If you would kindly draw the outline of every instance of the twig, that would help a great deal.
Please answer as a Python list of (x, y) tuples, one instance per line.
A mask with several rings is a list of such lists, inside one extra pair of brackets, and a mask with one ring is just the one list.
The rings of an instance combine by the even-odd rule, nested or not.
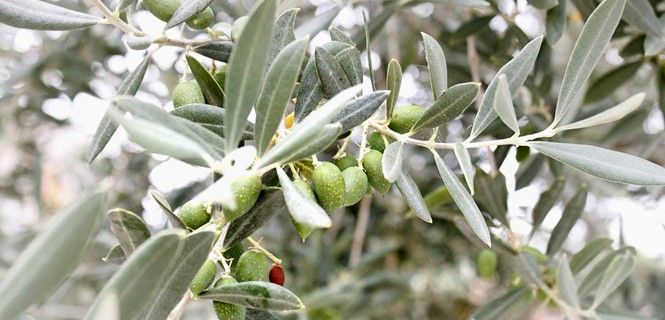
[(252, 244), (253, 247), (257, 249), (263, 253), (271, 260), (275, 263), (277, 264), (281, 264), (282, 260), (278, 258), (266, 249), (260, 245), (260, 243), (255, 240), (251, 237), (247, 237), (248, 241)]
[(187, 291), (182, 298), (171, 312), (167, 318), (167, 320), (179, 320), (182, 316), (183, 315), (186, 308), (186, 307), (192, 299), (193, 295), (189, 289)]
[(360, 203), (359, 208), (357, 221), (356, 226), (354, 232), (354, 236), (351, 248), (349, 259), (349, 267), (353, 267), (357, 265), (360, 261), (362, 254), (367, 227), (369, 219), (372, 197), (364, 197)]
[(126, 23), (120, 18), (118, 14), (113, 12), (100, 0), (91, 0), (92, 4), (98, 9), (100, 10), (108, 22), (116, 27), (125, 33), (131, 33), (137, 36), (141, 37), (145, 35), (145, 33), (133, 27)]

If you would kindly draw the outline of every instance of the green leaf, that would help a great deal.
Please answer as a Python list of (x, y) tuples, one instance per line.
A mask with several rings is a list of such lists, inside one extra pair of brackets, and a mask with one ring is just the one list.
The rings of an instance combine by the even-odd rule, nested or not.
[(342, 91), (351, 85), (344, 71), (339, 63), (335, 60), (334, 56), (323, 48), (321, 47), (315, 49), (315, 55), (316, 69), (321, 82), (323, 91), (327, 97), (331, 97)]
[(19, 256), (9, 269), (3, 275), (0, 285), (0, 318), (5, 319), (14, 318), (31, 305), (45, 301), (69, 276), (76, 268), (93, 240), (101, 223), (106, 204), (107, 192), (97, 189), (86, 194), (55, 215), (45, 228), (38, 232), (37, 236)]
[(590, 242), (581, 250), (572, 256), (570, 263), (571, 270), (574, 274), (578, 273), (600, 254), (603, 250), (609, 249), (613, 241), (607, 238), (600, 238)]
[(475, 168), (471, 162), (471, 158), (468, 151), (462, 143), (455, 143), (454, 148), (454, 153), (456, 157), (466, 181), (472, 196), (475, 192), (474, 188)]
[(651, 37), (660, 38), (665, 37), (665, 32), (652, 6), (648, 0), (632, 0), (626, 1), (626, 5), (623, 14), (623, 19), (630, 24), (636, 27)]
[(224, 248), (228, 249), (245, 239), (261, 227), (275, 214), (284, 210), (286, 205), (281, 191), (265, 191), (261, 193), (255, 205), (245, 214), (233, 220), (229, 226), (226, 237), (224, 241)]
[(282, 286), (267, 282), (259, 281), (249, 281), (245, 282), (228, 284), (213, 288), (198, 296), (202, 299), (207, 299), (229, 303), (240, 305), (252, 308), (280, 311), (285, 310), (296, 310), (303, 309), (304, 306), (298, 297), (290, 291)]
[(200, 62), (190, 55), (187, 55), (186, 59), (190, 69), (205, 98), (208, 103), (220, 107), (224, 105), (224, 93), (221, 87), (213, 77)]
[(348, 48), (342, 50), (334, 56), (335, 60), (338, 62), (345, 74), (351, 85), (361, 84), (363, 79), (363, 72), (360, 57), (360, 52), (354, 47)]
[(532, 297), (529, 288), (525, 286), (520, 287), (514, 288), (498, 298), (491, 301), (475, 311), (470, 317), (471, 320), (491, 320), (500, 319), (503, 314), (511, 308), (524, 303), (526, 299)]
[(408, 206), (415, 215), (422, 220), (428, 223), (432, 223), (432, 217), (420, 192), (417, 185), (406, 168), (401, 168), (395, 183), (398, 189), (406, 201)]
[(508, 192), (507, 190), (505, 176), (499, 172), (498, 172), (493, 176), (488, 175), (484, 170), (476, 170), (474, 182), (476, 191), (475, 198), (482, 208), (494, 218), (500, 221), (505, 226), (509, 227), (509, 222), (507, 218), (507, 202)]
[(233, 48), (233, 42), (229, 41), (221, 41), (219, 42), (211, 43), (200, 46), (194, 48), (193, 51), (197, 53), (217, 61), (223, 62), (227, 62), (229, 58)]
[(566, 0), (558, 0), (558, 4), (547, 11), (546, 16), (546, 40), (551, 47), (555, 46), (562, 36), (566, 29), (568, 16), (567, 18)]
[(447, 64), (443, 50), (437, 41), (429, 35), (421, 31), (421, 35), (423, 39), (430, 80), (431, 87), (434, 98), (436, 101), (444, 92), (448, 86)]
[(563, 211), (562, 216), (557, 224), (552, 231), (552, 233), (547, 246), (547, 254), (552, 255), (558, 251), (564, 243), (573, 227), (577, 222), (583, 213), (587, 197), (587, 191), (586, 187), (582, 187), (577, 192), (567, 203)]
[(199, 143), (207, 150), (211, 149), (216, 157), (221, 157), (220, 155), (224, 153), (223, 145), (224, 147), (225, 140), (215, 133), (209, 130), (198, 124), (186, 119), (180, 118), (173, 119), (184, 127), (188, 128), (192, 135), (196, 137), (195, 141)]
[(126, 256), (128, 256), (135, 251), (138, 246), (150, 237), (150, 231), (142, 218), (134, 213), (124, 209), (117, 208), (109, 211), (107, 214), (110, 224), (111, 231), (113, 232), (121, 247)]
[(546, 159), (542, 154), (537, 154), (534, 156), (530, 156), (529, 159), (521, 164), (516, 173), (516, 190), (523, 188), (530, 184), (541, 171)]
[(605, 271), (609, 266), (613, 259), (621, 255), (628, 254), (636, 254), (635, 249), (631, 247), (625, 247), (612, 252), (604, 257), (597, 263), (593, 267), (586, 275), (583, 280), (578, 287), (578, 291), (580, 296), (584, 296), (590, 294), (592, 291), (597, 289), (600, 283)]
[(479, 89), (479, 83), (468, 82), (455, 85), (450, 88), (437, 98), (434, 103), (421, 117), (412, 128), (413, 132), (426, 128), (435, 128), (445, 124), (452, 120), (464, 112), (475, 98)]
[(436, 151), (432, 150), (438, 171), (444, 183), (458, 207), (474, 232), (486, 245), (491, 246), (490, 232), (478, 207), (469, 193), (464, 187), (458, 178), (446, 164)]
[(300, 9), (298, 8), (291, 8), (293, 9), (286, 10), (280, 14), (273, 24), (273, 30), (270, 49), (268, 55), (267, 61), (269, 65), (274, 63), (276, 57), (287, 45), (296, 40), (294, 30), (296, 16)]
[(569, 265), (568, 260), (565, 255), (561, 260), (557, 269), (556, 281), (559, 295), (567, 304), (575, 308), (579, 308), (580, 305), (577, 290), (577, 286), (572, 272)]
[[(225, 110), (219, 107), (205, 104), (189, 104), (174, 109), (170, 113), (175, 116), (189, 120), (213, 132), (223, 138), (224, 130), (224, 120)], [(253, 139), (254, 126), (249, 122), (247, 122), (243, 134), (243, 139)]]
[(204, 10), (209, 6), (212, 0), (189, 0), (181, 3), (177, 9), (173, 14), (168, 22), (165, 27), (165, 29), (169, 29), (184, 22), (195, 15)]
[(326, 149), (337, 140), (342, 133), (342, 125), (338, 123), (325, 125), (311, 137), (305, 140), (294, 149), (289, 150), (285, 149), (285, 145), (280, 146), (280, 152), (276, 152), (262, 160), (266, 163), (278, 163), (283, 164), (309, 157)]
[(562, 194), (565, 186), (565, 177), (559, 177), (552, 183), (548, 189), (540, 195), (538, 201), (534, 207), (532, 214), (532, 234), (539, 228), (549, 212), (554, 206), (558, 201)]
[(316, 202), (311, 200), (305, 195), (295, 186), (281, 167), (277, 167), (277, 171), (285, 202), (292, 218), (295, 221), (302, 225), (313, 228), (328, 228), (332, 225), (332, 221), (328, 215)]
[(632, 96), (620, 103), (608, 109), (588, 118), (571, 123), (560, 127), (555, 130), (559, 131), (579, 129), (596, 126), (620, 120), (640, 107), (645, 97), (645, 93), (639, 93)]
[(567, 114), (573, 106), (577, 98), (581, 93), (593, 70), (607, 47), (616, 28), (619, 22), (627, 0), (605, 0), (598, 6), (587, 20), (575, 45), (565, 71), (558, 97), (555, 116), (552, 126), (558, 124)]
[(544, 287), (545, 285), (543, 276), (535, 256), (531, 254), (524, 252), (519, 252), (516, 258), (515, 267), (520, 275), (526, 281), (530, 283), (539, 287)]
[(635, 270), (637, 263), (636, 259), (629, 251), (613, 258), (611, 262), (604, 272), (598, 288), (595, 293), (594, 299), (590, 309), (594, 309), (607, 299), (607, 297), (617, 289)]
[(99, 320), (120, 320), (120, 312), (118, 302), (118, 297), (114, 294), (107, 294), (100, 300), (99, 305), (94, 314), (90, 316), (90, 319)]
[(250, 14), (247, 23), (233, 49), (229, 62), (227, 72), (225, 110), (225, 127), (226, 149), (227, 153), (235, 149), (242, 138), (242, 133), (249, 114), (256, 101), (265, 69), (266, 61), (270, 47), (270, 42), (276, 7), (274, 0), (261, 0)]
[(402, 170), (403, 157), (404, 141), (399, 140), (389, 144), (385, 149), (383, 153), (382, 162), (382, 172), (386, 180), (393, 184), (397, 180)]
[(665, 168), (643, 159), (627, 154), (594, 146), (577, 144), (549, 142), (531, 142), (527, 144), (542, 153), (550, 157), (594, 176), (610, 181), (640, 185), (665, 185)]
[(286, 108), (296, 84), (297, 79), (306, 51), (309, 39), (304, 38), (287, 45), (276, 57), (268, 70), (260, 92), (256, 107), (256, 120), (254, 128), (254, 138), (256, 147), (259, 155), (262, 155), (268, 148), (274, 134), (278, 128)]
[(340, 7), (335, 6), (315, 16), (310, 18), (304, 23), (297, 27), (294, 34), (298, 37), (303, 37), (308, 35), (311, 37), (315, 36), (318, 33), (328, 27), (338, 14), (340, 11)]
[(383, 30), (383, 28), (387, 22), (392, 16), (394, 14), (404, 7), (415, 5), (415, 1), (406, 2), (394, 1), (395, 2), (386, 3), (378, 14), (373, 17), (369, 21), (365, 21), (365, 28), (357, 31), (352, 37), (352, 38), (355, 43), (358, 50), (365, 50), (368, 45), (368, 39), (373, 37)]
[(114, 264), (119, 265), (121, 265), (126, 259), (125, 253), (120, 245), (116, 245), (112, 247), (102, 259), (105, 262)]
[(386, 110), (386, 119), (391, 119), (397, 100), (399, 96), (399, 92), (401, 87), (402, 74), (402, 70), (400, 65), (398, 61), (393, 59), (388, 63), (387, 71), (386, 88), (390, 93), (387, 99)]
[(381, 105), (388, 95), (388, 91), (376, 91), (354, 99), (347, 103), (341, 112), (336, 116), (332, 122), (339, 122), (342, 126), (342, 132), (347, 131), (352, 129), (361, 124), (371, 117)]
[(499, 77), (504, 74), (509, 81), (510, 92), (514, 95), (522, 85), (530, 73), (533, 67), (537, 57), (542, 43), (543, 37), (541, 36), (531, 41), (511, 60), (502, 67), (497, 73), (487, 88), (472, 127), (472, 131), (468, 140), (472, 140), (479, 136), (498, 116), (494, 110), (493, 106), (494, 96), (496, 92)]
[(334, 26), (332, 26), (328, 29), (331, 39), (331, 40), (346, 43), (350, 45), (355, 46), (355, 44), (348, 34), (340, 29)]
[(499, 78), (493, 104), (494, 111), (498, 114), (499, 118), (517, 135), (520, 135), (520, 130), (514, 107), (508, 81), (503, 73)]
[(68, 30), (87, 27), (102, 23), (104, 21), (98, 17), (72, 10), (46, 2), (37, 0), (0, 0), (0, 22), (18, 28), (41, 30)]
[[(113, 121), (110, 115), (106, 111), (95, 132), (87, 154), (87, 160), (90, 164), (99, 154), (102, 151), (117, 129), (118, 124)], [(118, 89), (117, 95), (135, 95), (139, 88), (151, 59), (151, 55), (147, 54), (140, 64), (131, 72), (125, 78)]]
[(606, 73), (593, 81), (586, 93), (585, 99), (585, 103), (590, 103), (599, 101), (611, 95), (617, 89), (626, 83), (635, 75), (642, 65), (642, 61), (639, 60), (634, 62), (624, 64)]
[(149, 192), (150, 195), (165, 213), (171, 227), (184, 230), (187, 230), (186, 226), (174, 212), (172, 208), (162, 193), (154, 189), (150, 189)]

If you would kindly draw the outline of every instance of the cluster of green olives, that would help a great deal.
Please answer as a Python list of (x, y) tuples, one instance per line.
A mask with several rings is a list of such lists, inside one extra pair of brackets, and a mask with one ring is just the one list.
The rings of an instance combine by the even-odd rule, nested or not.
[[(144, 0), (143, 3), (144, 7), (156, 17), (163, 21), (168, 22), (181, 4), (181, 0)], [(198, 13), (186, 21), (186, 24), (193, 29), (204, 29), (210, 26), (214, 21), (214, 12), (209, 6), (202, 11)]]

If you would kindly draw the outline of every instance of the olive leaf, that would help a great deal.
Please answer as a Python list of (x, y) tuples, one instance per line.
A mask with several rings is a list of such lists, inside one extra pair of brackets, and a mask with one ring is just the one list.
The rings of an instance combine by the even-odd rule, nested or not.
[(227, 77), (225, 95), (225, 135), (226, 143), (225, 148), (228, 153), (234, 150), (242, 138), (242, 132), (250, 112), (256, 101), (259, 92), (261, 80), (263, 76), (269, 50), (276, 5), (274, 0), (261, 0), (250, 14), (246, 25), (240, 37), (236, 42), (230, 57), (227, 72)]
[(624, 64), (609, 71), (593, 81), (587, 91), (584, 100), (585, 103), (591, 103), (599, 101), (611, 95), (617, 89), (627, 82), (627, 80), (632, 78), (642, 66), (643, 62), (638, 60), (637, 61)]
[(501, 316), (511, 308), (523, 303), (528, 297), (531, 297), (530, 289), (526, 286), (520, 286), (512, 289), (503, 295), (493, 300), (476, 310), (470, 317), (471, 320), (492, 320), (501, 318)]
[(518, 190), (527, 186), (534, 180), (536, 176), (541, 173), (541, 169), (545, 163), (547, 158), (541, 154), (537, 154), (532, 156), (521, 164), (516, 173), (516, 183), (515, 187), (517, 191)]
[(606, 238), (600, 238), (592, 241), (586, 244), (584, 248), (572, 256), (570, 263), (570, 268), (573, 274), (577, 274), (584, 268), (593, 260), (603, 251), (610, 248), (611, 243), (612, 244), (613, 240)]
[(285, 202), (293, 220), (299, 224), (313, 228), (327, 228), (332, 225), (332, 221), (328, 215), (316, 202), (311, 200), (301, 192), (296, 187), (288, 177), (282, 168), (278, 167), (277, 171)]
[(339, 13), (341, 8), (337, 6), (334, 6), (321, 13), (316, 15), (297, 27), (294, 32), (296, 37), (303, 37), (308, 35), (312, 37), (321, 31), (326, 29), (331, 23)]
[(546, 40), (550, 46), (554, 46), (560, 39), (566, 29), (568, 19), (566, 10), (566, 0), (557, 0), (558, 4), (549, 9), (546, 14)]
[(402, 70), (400, 65), (398, 61), (394, 59), (389, 62), (387, 69), (386, 89), (390, 92), (387, 99), (386, 110), (386, 119), (391, 119), (398, 98), (401, 85), (402, 75)]
[(404, 142), (399, 140), (389, 144), (385, 149), (383, 153), (382, 162), (381, 160), (382, 168), (382, 172), (386, 180), (393, 184), (397, 180), (401, 173), (402, 169), (403, 156)]
[(302, 140), (296, 145), (296, 137), (291, 137), (289, 141), (289, 146), (292, 142), (295, 146), (291, 149), (287, 148), (287, 143), (274, 147), (275, 151), (270, 152), (260, 159), (257, 165), (270, 164), (285, 164), (297, 160), (308, 157), (324, 150), (337, 140), (342, 131), (342, 125), (338, 123), (324, 125), (321, 129), (309, 136), (301, 136), (297, 138)]
[(462, 143), (455, 143), (453, 150), (465, 178), (465, 180), (469, 188), (471, 195), (474, 195), (475, 192), (474, 187), (475, 168), (472, 163), (468, 150), (464, 147)]
[(342, 131), (347, 131), (352, 129), (361, 124), (371, 117), (386, 99), (388, 95), (387, 91), (379, 90), (356, 98), (348, 102), (343, 109), (331, 122), (339, 122), (342, 126)]
[(631, 252), (625, 252), (625, 253), (615, 256), (605, 270), (599, 284), (595, 294), (591, 309), (595, 309), (599, 305), (612, 293), (632, 274), (636, 267), (637, 261)]
[(408, 206), (415, 215), (422, 220), (428, 223), (432, 223), (432, 218), (426, 203), (415, 182), (409, 173), (406, 168), (401, 168), (401, 166), (395, 183), (398, 189), (406, 201)]
[(246, 282), (227, 284), (210, 289), (198, 296), (199, 298), (212, 300), (235, 304), (258, 309), (281, 311), (286, 310), (299, 310), (305, 307), (297, 296), (287, 289), (279, 285), (267, 282), (259, 281), (249, 281)]
[(433, 105), (428, 109), (424, 113), (412, 128), (412, 132), (427, 128), (435, 128), (445, 124), (452, 120), (464, 112), (475, 98), (479, 89), (479, 83), (463, 83), (452, 86), (436, 99)]
[(110, 224), (111, 230), (114, 234), (124, 252), (125, 256), (130, 256), (131, 253), (135, 251), (138, 246), (147, 240), (150, 236), (150, 231), (142, 218), (134, 213), (124, 209), (117, 208), (109, 211), (107, 214)]
[(498, 84), (498, 80), (501, 75), (505, 75), (509, 82), (510, 91), (513, 96), (522, 85), (530, 73), (533, 67), (537, 57), (542, 43), (543, 38), (542, 36), (532, 40), (511, 60), (502, 67), (497, 73), (487, 88), (477, 114), (474, 120), (471, 133), (468, 140), (472, 140), (479, 136), (498, 116), (493, 107), (494, 98)]
[(489, 230), (481, 213), (477, 205), (470, 194), (464, 187), (460, 181), (450, 168), (446, 164), (436, 151), (431, 150), (439, 173), (445, 185), (448, 189), (453, 199), (476, 235), (487, 245), (491, 247), (491, 239)]
[(545, 285), (543, 276), (535, 256), (531, 254), (523, 252), (518, 253), (516, 258), (515, 267), (517, 271), (521, 276), (524, 280), (538, 287), (544, 287)]
[(330, 33), (331, 40), (346, 43), (350, 45), (355, 46), (355, 44), (352, 39), (351, 39), (347, 33), (334, 26), (332, 26), (328, 29), (329, 35)]
[(532, 215), (532, 234), (539, 228), (549, 212), (554, 206), (558, 201), (563, 192), (565, 185), (565, 177), (560, 177), (555, 180), (546, 191), (541, 194), (533, 210)]
[(221, 41), (194, 47), (193, 51), (197, 53), (217, 61), (223, 62), (227, 62), (229, 58), (233, 48), (233, 42), (229, 41)]
[(112, 247), (102, 259), (105, 262), (114, 264), (119, 265), (121, 265), (126, 259), (125, 253), (120, 245), (116, 245)]
[(233, 220), (229, 226), (224, 242), (224, 248), (228, 249), (245, 239), (261, 227), (274, 215), (285, 209), (286, 204), (283, 195), (281, 191), (263, 191), (260, 195), (255, 205), (245, 214)]
[(316, 69), (321, 82), (323, 91), (327, 97), (331, 97), (343, 90), (351, 86), (346, 74), (333, 55), (324, 48), (320, 47), (315, 49), (315, 53), (314, 57), (316, 64)]
[(512, 94), (511, 94), (508, 82), (504, 74), (501, 74), (499, 78), (493, 103), (494, 110), (502, 121), (514, 132), (518, 135), (520, 134), (520, 130), (514, 107), (512, 100)]
[(665, 37), (665, 32), (652, 6), (648, 0), (631, 0), (626, 2), (625, 8), (623, 14), (623, 20), (636, 27), (651, 37), (660, 38)]
[(571, 123), (557, 128), (556, 131), (561, 131), (579, 129), (596, 126), (620, 120), (640, 107), (645, 97), (645, 93), (639, 93), (632, 96), (620, 103), (608, 109), (588, 118)]
[(508, 191), (507, 190), (505, 177), (502, 173), (498, 172), (491, 176), (482, 170), (477, 170), (475, 173), (474, 183), (476, 191), (474, 198), (478, 202), (485, 212), (489, 213), (490, 216), (498, 220), (505, 226), (509, 226), (509, 222), (507, 218), (507, 213), (508, 209), (507, 204)]
[[(87, 154), (87, 160), (90, 164), (99, 154), (102, 151), (117, 129), (118, 124), (113, 121), (109, 113), (106, 111), (95, 132)], [(138, 90), (151, 60), (150, 54), (148, 54), (136, 68), (126, 76), (117, 91), (117, 95), (134, 95)]]
[(579, 298), (577, 291), (577, 286), (566, 256), (563, 256), (559, 263), (556, 276), (557, 282), (558, 292), (561, 298), (567, 303), (571, 306), (578, 309), (580, 305)]
[(606, 271), (613, 260), (617, 257), (623, 255), (635, 255), (636, 253), (634, 248), (630, 247), (623, 247), (623, 248), (616, 250), (605, 256), (593, 266), (589, 272), (585, 276), (581, 282), (578, 287), (578, 291), (580, 296), (585, 296), (591, 294), (595, 290), (597, 290)]
[(551, 142), (540, 142), (528, 142), (529, 146), (550, 157), (582, 171), (597, 177), (610, 181), (640, 185), (665, 185), (665, 168), (643, 159), (624, 153), (589, 145)]
[(178, 216), (174, 212), (164, 195), (155, 189), (151, 189), (148, 193), (157, 203), (166, 215), (168, 220), (171, 227), (184, 230), (187, 230), (186, 226)]
[[(225, 110), (219, 107), (206, 104), (188, 104), (174, 109), (170, 113), (175, 116), (186, 119), (199, 125), (213, 132), (223, 138), (224, 132), (224, 120)], [(254, 133), (253, 134), (254, 128), (253, 123), (247, 122), (243, 134), (243, 139), (253, 139)]]
[(334, 56), (335, 60), (338, 62), (345, 74), (351, 85), (354, 85), (362, 83), (363, 77), (363, 72), (360, 57), (361, 53), (354, 47), (350, 47), (342, 50)]
[(270, 47), (267, 60), (268, 65), (272, 64), (277, 56), (287, 45), (296, 40), (294, 30), (296, 16), (300, 9), (298, 8), (294, 8), (283, 11), (273, 24), (273, 29)]
[(582, 186), (577, 192), (568, 202), (564, 208), (562, 216), (557, 224), (552, 231), (552, 233), (547, 246), (547, 254), (552, 255), (558, 251), (568, 237), (568, 235), (583, 213), (587, 197), (587, 189)]
[(619, 22), (627, 0), (606, 0), (599, 5), (587, 20), (573, 49), (572, 53), (565, 71), (557, 101), (556, 111), (552, 126), (558, 124), (570, 111), (581, 92), (585, 84), (609, 43), (614, 32)]
[(104, 22), (101, 18), (72, 10), (46, 2), (37, 0), (0, 0), (0, 22), (18, 28), (41, 30), (67, 30), (88, 27)]
[(437, 41), (431, 36), (421, 31), (421, 35), (423, 39), (430, 80), (431, 89), (436, 101), (444, 92), (448, 86), (448, 76), (446, 59), (443, 50)]
[(188, 65), (206, 100), (210, 104), (220, 107), (224, 105), (224, 93), (221, 87), (213, 77), (200, 62), (190, 55), (187, 55), (186, 59)]
[(101, 223), (106, 204), (107, 194), (105, 190), (99, 188), (90, 191), (61, 211), (38, 234), (4, 274), (0, 283), (0, 319), (11, 319), (15, 317), (31, 305), (45, 301), (69, 276), (76, 268), (86, 252), (94, 238)]
[(304, 38), (287, 45), (276, 57), (268, 70), (256, 104), (256, 122), (254, 128), (254, 138), (256, 147), (259, 155), (261, 155), (267, 150), (272, 138), (278, 127), (296, 84), (297, 79), (306, 51), (309, 40), (308, 38)]
[(189, 0), (181, 3), (177, 9), (173, 14), (167, 23), (164, 29), (169, 29), (184, 22), (195, 15), (204, 10), (212, 3), (212, 0)]

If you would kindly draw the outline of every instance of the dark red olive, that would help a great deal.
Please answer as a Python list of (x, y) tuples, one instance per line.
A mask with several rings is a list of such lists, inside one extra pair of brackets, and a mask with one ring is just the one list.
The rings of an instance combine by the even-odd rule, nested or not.
[(272, 283), (282, 286), (284, 285), (285, 277), (284, 271), (281, 265), (277, 264), (273, 264), (273, 265), (269, 272), (269, 281)]

